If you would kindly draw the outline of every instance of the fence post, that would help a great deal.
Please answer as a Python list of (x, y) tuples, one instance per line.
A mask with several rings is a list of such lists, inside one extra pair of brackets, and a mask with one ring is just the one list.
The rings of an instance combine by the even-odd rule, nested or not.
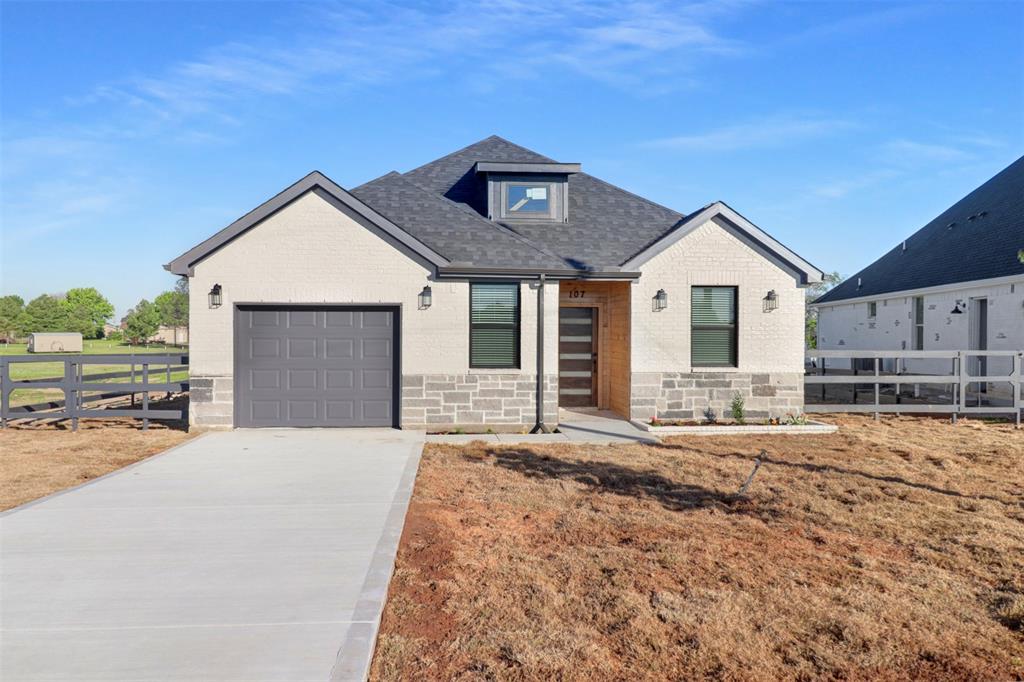
[(148, 417), (149, 403), (149, 391), (147, 390), (149, 381), (148, 372), (149, 362), (143, 362), (142, 365), (143, 402), (143, 411), (142, 430), (147, 430), (149, 421)]
[(74, 362), (70, 359), (65, 359), (64, 364), (64, 374), (63, 387), (65, 405), (64, 406), (65, 417), (70, 417), (72, 425), (72, 431), (77, 431), (78, 425), (78, 415), (75, 385), (77, 374)]
[(1021, 390), (1022, 376), (1024, 376), (1024, 372), (1022, 372), (1022, 364), (1024, 364), (1024, 353), (1019, 353), (1013, 357), (1016, 380), (1011, 384), (1013, 391), (1013, 402), (1015, 410), (1015, 427), (1020, 430), (1021, 424), (1021, 418), (1022, 402)]
[(956, 398), (954, 405), (955, 411), (953, 415), (953, 423), (956, 423), (957, 417), (959, 412), (966, 408), (967, 394), (967, 363), (964, 362), (963, 351), (957, 351), (956, 360), (958, 379), (958, 389)]
[[(880, 404), (880, 395), (879, 372), (879, 359), (877, 356), (874, 360), (874, 373), (875, 377), (874, 390), (874, 401), (876, 409)], [(876, 410), (874, 414), (874, 418), (877, 422), (879, 419), (879, 412)]]
[(11, 389), (10, 380), (10, 369), (9, 364), (6, 359), (0, 359), (0, 422), (2, 422), (2, 429), (7, 427), (9, 407), (9, 397)]

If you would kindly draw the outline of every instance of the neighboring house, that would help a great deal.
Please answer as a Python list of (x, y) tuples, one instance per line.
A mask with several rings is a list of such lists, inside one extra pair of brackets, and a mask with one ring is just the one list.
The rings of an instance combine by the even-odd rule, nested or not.
[(410, 171), (389, 173), (349, 192), (315, 171), (164, 267), (190, 279), (190, 413), (195, 426), (378, 426), (519, 430), (535, 425), (539, 374), (546, 422), (556, 423), (559, 406), (607, 408), (627, 417), (699, 417), (708, 405), (723, 413), (736, 391), (746, 396), (749, 414), (780, 415), (802, 409), (804, 285), (820, 280), (822, 273), (720, 201), (686, 216), (585, 174), (578, 163), (560, 163), (495, 136)]
[(148, 342), (161, 343), (169, 345), (188, 345), (188, 327), (182, 326), (175, 327), (163, 325), (158, 328), (156, 333), (149, 337)]
[[(1024, 350), (1024, 265), (1017, 255), (1024, 246), (1024, 156), (938, 216), (892, 250), (815, 301), (818, 317), (818, 347), (823, 350)], [(947, 373), (952, 369), (950, 360), (907, 360), (906, 369), (913, 372)], [(1011, 360), (992, 358), (986, 364), (975, 358), (970, 371), (979, 372), (986, 366), (988, 375), (1009, 373)], [(826, 366), (849, 366), (849, 361), (832, 360)], [(885, 365), (887, 372), (895, 369), (891, 359)]]

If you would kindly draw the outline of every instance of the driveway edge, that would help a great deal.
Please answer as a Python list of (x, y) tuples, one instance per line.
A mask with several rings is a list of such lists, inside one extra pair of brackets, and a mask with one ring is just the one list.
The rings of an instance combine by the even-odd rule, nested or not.
[(421, 440), (411, 445), (413, 449), (405, 466), (380, 538), (377, 543), (371, 563), (352, 617), (352, 622), (344, 641), (339, 649), (329, 678), (331, 682), (350, 682), (367, 680), (380, 623), (403, 529), (425, 442)]
[(71, 487), (56, 491), (47, 495), (31, 500), (20, 505), (0, 512), (0, 519), (16, 512), (24, 510), (52, 499), (78, 490), (129, 471), (156, 459), (164, 456), (209, 435), (210, 431), (188, 439), (166, 449), (120, 468)]

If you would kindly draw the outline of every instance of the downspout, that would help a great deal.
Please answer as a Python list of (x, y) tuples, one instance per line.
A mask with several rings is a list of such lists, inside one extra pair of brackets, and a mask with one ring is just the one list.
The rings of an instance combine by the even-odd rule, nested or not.
[(544, 422), (544, 401), (545, 385), (544, 362), (544, 303), (546, 275), (540, 273), (537, 288), (537, 353), (536, 364), (537, 370), (536, 393), (536, 423), (530, 433), (552, 433), (551, 429)]

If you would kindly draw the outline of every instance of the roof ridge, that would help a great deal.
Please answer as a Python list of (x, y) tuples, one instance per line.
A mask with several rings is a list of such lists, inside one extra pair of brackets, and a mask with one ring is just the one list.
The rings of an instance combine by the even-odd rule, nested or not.
[[(588, 173), (582, 171), (576, 175), (585, 176), (606, 186), (619, 191), (650, 205), (680, 216), (684, 219), (693, 214), (686, 214), (671, 208), (616, 185)], [(716, 202), (712, 202), (703, 208), (706, 208)]]
[(494, 139), (502, 142), (523, 151), (531, 153), (546, 159), (546, 162), (557, 163), (554, 159), (529, 148), (520, 145), (495, 134), (490, 136), (483, 141)]
[(490, 140), (497, 140), (545, 159), (549, 162), (555, 162), (551, 158), (532, 150), (512, 142), (495, 134), (492, 134), (485, 138), (476, 141), (456, 150), (422, 164), (400, 174), (404, 176), (436, 163), (457, 155), (473, 147), (481, 144)]
[(355, 192), (367, 186), (384, 178), (394, 175), (402, 176), (402, 174), (394, 170), (392, 170), (384, 174), (369, 180), (347, 191), (351, 192)]

